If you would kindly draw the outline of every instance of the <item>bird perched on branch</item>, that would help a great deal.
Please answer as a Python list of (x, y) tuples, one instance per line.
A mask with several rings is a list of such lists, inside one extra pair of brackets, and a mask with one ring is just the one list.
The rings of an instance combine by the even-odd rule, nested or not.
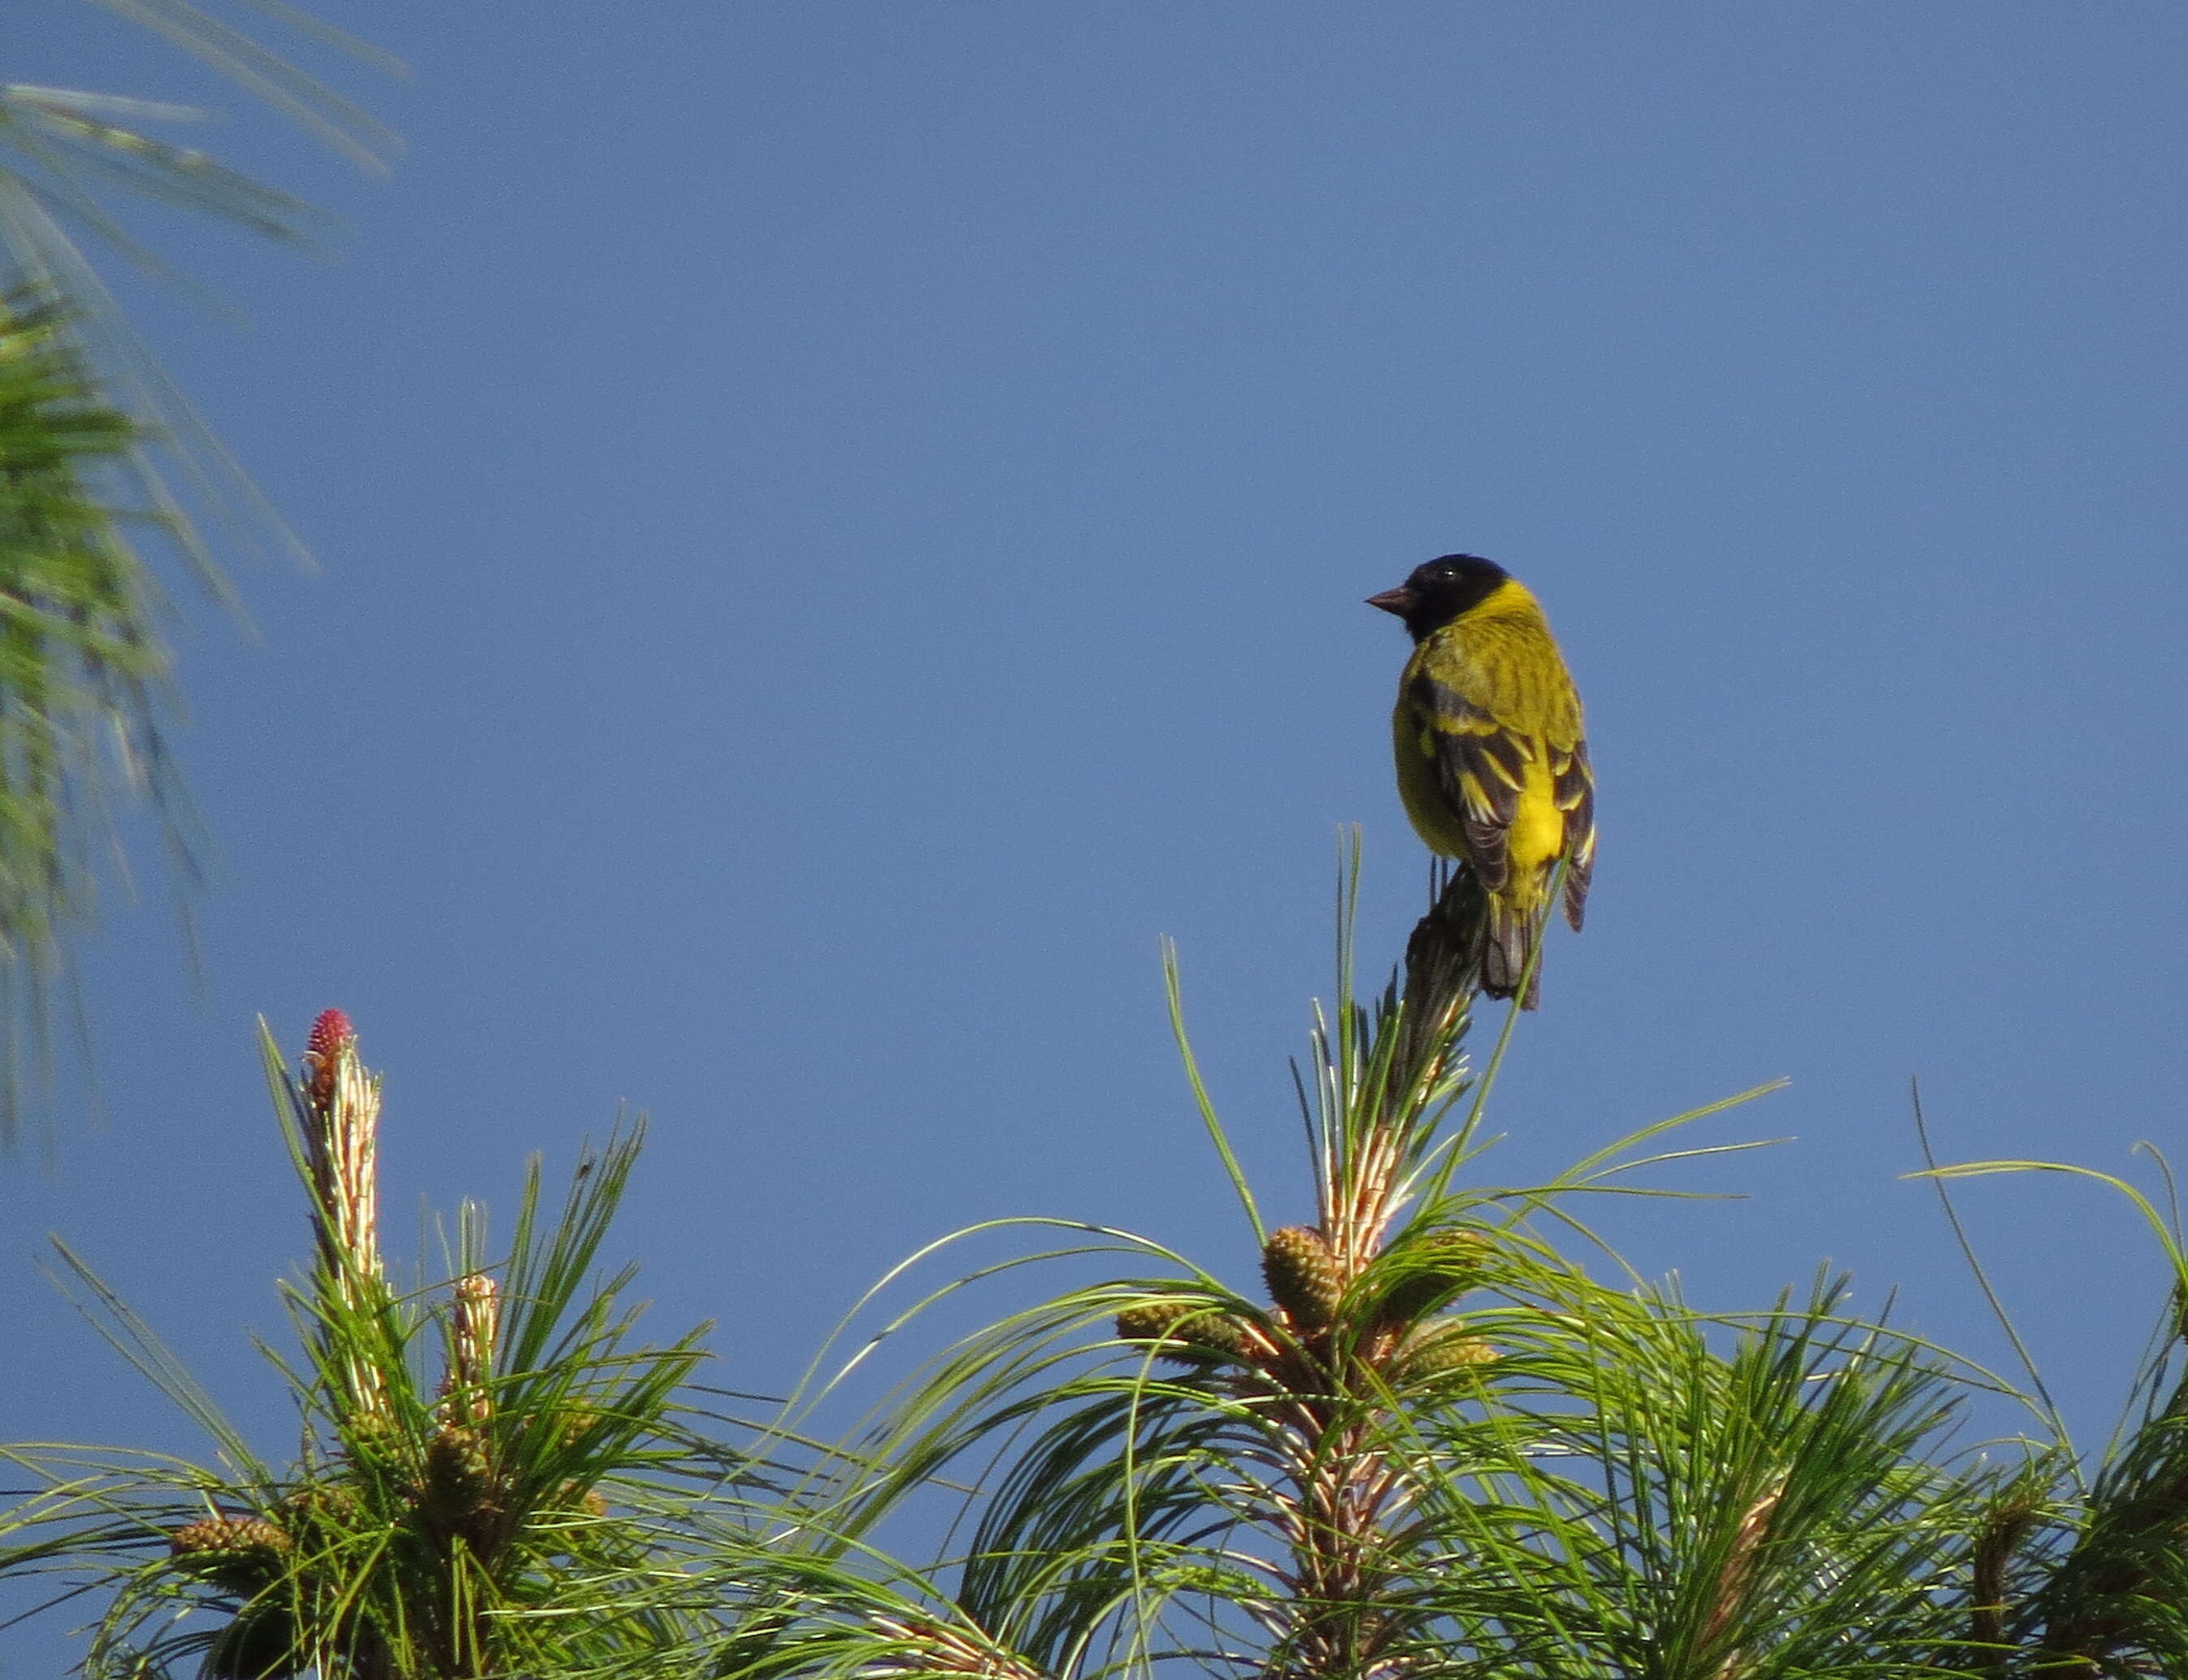
[(1594, 854), (1593, 790), (1579, 699), (1542, 608), (1532, 594), (1497, 565), (1475, 555), (1447, 555), (1418, 567), (1401, 586), (1370, 597), (1368, 603), (1401, 617), (1416, 646), (1402, 675), (1392, 724), (1399, 789), (1413, 827), (1430, 849), (1470, 869), (1486, 900), (1480, 984), (1486, 995), (1537, 1004), (1537, 953), (1559, 866), (1564, 865), (1563, 909), (1572, 928), (1580, 929)]

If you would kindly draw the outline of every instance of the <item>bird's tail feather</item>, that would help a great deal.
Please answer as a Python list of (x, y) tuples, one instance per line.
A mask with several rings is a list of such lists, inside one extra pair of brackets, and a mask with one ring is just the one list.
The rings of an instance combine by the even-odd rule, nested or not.
[(1524, 983), (1525, 989), (1519, 1006), (1525, 1011), (1537, 1008), (1539, 999), (1539, 964), (1532, 975), (1527, 970), (1540, 940), (1544, 920), (1542, 906), (1523, 911), (1493, 896), (1488, 899), (1486, 931), (1482, 947), (1481, 991), (1491, 999), (1512, 999)]

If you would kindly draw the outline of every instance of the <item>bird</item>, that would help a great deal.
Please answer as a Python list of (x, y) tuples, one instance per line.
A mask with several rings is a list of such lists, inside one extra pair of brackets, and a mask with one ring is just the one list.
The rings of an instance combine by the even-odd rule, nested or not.
[(1537, 950), (1551, 905), (1552, 885), (1563, 865), (1563, 911), (1574, 931), (1581, 929), (1595, 853), (1594, 791), (1580, 700), (1537, 598), (1500, 566), (1478, 555), (1452, 553), (1419, 565), (1400, 586), (1369, 597), (1366, 603), (1401, 617), (1415, 646), (1402, 674), (1391, 723), (1399, 791), (1413, 826), (1431, 851), (1470, 870), (1486, 902), (1479, 982), (1484, 995), (1536, 1008), (1540, 989)]

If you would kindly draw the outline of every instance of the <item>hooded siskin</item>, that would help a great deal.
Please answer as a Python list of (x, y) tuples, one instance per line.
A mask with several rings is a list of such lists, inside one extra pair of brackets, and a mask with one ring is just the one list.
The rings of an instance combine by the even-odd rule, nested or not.
[[(1593, 792), (1579, 699), (1542, 609), (1531, 593), (1499, 567), (1477, 556), (1452, 554), (1425, 563), (1397, 588), (1370, 598), (1369, 603), (1402, 617), (1416, 647), (1403, 672), (1392, 723), (1399, 790), (1413, 827), (1431, 850), (1469, 865), (1488, 899), (1480, 989), (1493, 999), (1518, 994), (1540, 939), (1558, 866), (1565, 862), (1564, 909), (1571, 927), (1580, 929), (1594, 854)], [(1521, 1007), (1535, 1007), (1538, 985), (1527, 978)]]

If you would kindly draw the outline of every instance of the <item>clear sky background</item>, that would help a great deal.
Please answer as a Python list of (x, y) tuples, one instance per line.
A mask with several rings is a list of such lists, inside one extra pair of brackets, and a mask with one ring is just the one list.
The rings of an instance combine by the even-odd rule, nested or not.
[[(196, 1447), (35, 1273), (47, 1230), (59, 1231), (159, 1327), (272, 1451), (293, 1427), (244, 1329), (279, 1330), (273, 1283), (307, 1248), (251, 1041), (262, 1011), (293, 1051), (319, 1008), (345, 1006), (388, 1084), (382, 1204), (398, 1251), (416, 1207), (476, 1194), (505, 1213), (527, 1152), (558, 1168), (629, 1099), (657, 1128), (612, 1253), (642, 1261), (663, 1333), (714, 1317), (717, 1382), (779, 1390), (863, 1285), (916, 1245), (970, 1221), (1062, 1214), (1148, 1232), (1244, 1283), (1253, 1255), (1189, 1105), (1162, 1015), (1157, 939), (1176, 936), (1204, 1065), (1277, 1220), (1311, 1211), (1284, 1063), (1327, 994), (1335, 831), (1366, 826), (1365, 967), (1384, 970), (1417, 910), (1424, 864), (1390, 786), (1385, 719), (1405, 637), (1361, 598), (1454, 548), (1501, 560), (1543, 597), (1586, 698), (1601, 788), (1601, 856), (1586, 935), (1558, 938), (1493, 1105), (1494, 1177), (1529, 1182), (1638, 1125), (1781, 1074), (1792, 1086), (1695, 1135), (1799, 1142), (1653, 1181), (1749, 1198), (1595, 1209), (1628, 1256), (1715, 1307), (1758, 1305), (1827, 1258), (1855, 1271), (1858, 1302), (1987, 1358), (2003, 1355), (1916, 1167), (1906, 1090), (1917, 1074), (1946, 1157), (2039, 1155), (2131, 1171), (2130, 1145), (2183, 1139), (2184, 406), (2188, 14), (2174, 4), (847, 4), (335, 3), (323, 9), (414, 66), (408, 84), (304, 52), (411, 142), (391, 181), (366, 181), (87, 6), (42, 0), (9, 8), (8, 76), (217, 104), (238, 113), (204, 141), (350, 219), (330, 264), (152, 215), (137, 225), (251, 323), (237, 331), (172, 291), (127, 294), (178, 378), (319, 555), (320, 574), (239, 563), (259, 639), (185, 601), (186, 767), (220, 850), (196, 995), (159, 899), (114, 905), (87, 972), (105, 1113), (0, 1165), (0, 1435)], [(1969, 1221), (2072, 1415), (2101, 1428), (2162, 1295), (2158, 1254), (2117, 1200), (2056, 1179), (1969, 1187)]]

